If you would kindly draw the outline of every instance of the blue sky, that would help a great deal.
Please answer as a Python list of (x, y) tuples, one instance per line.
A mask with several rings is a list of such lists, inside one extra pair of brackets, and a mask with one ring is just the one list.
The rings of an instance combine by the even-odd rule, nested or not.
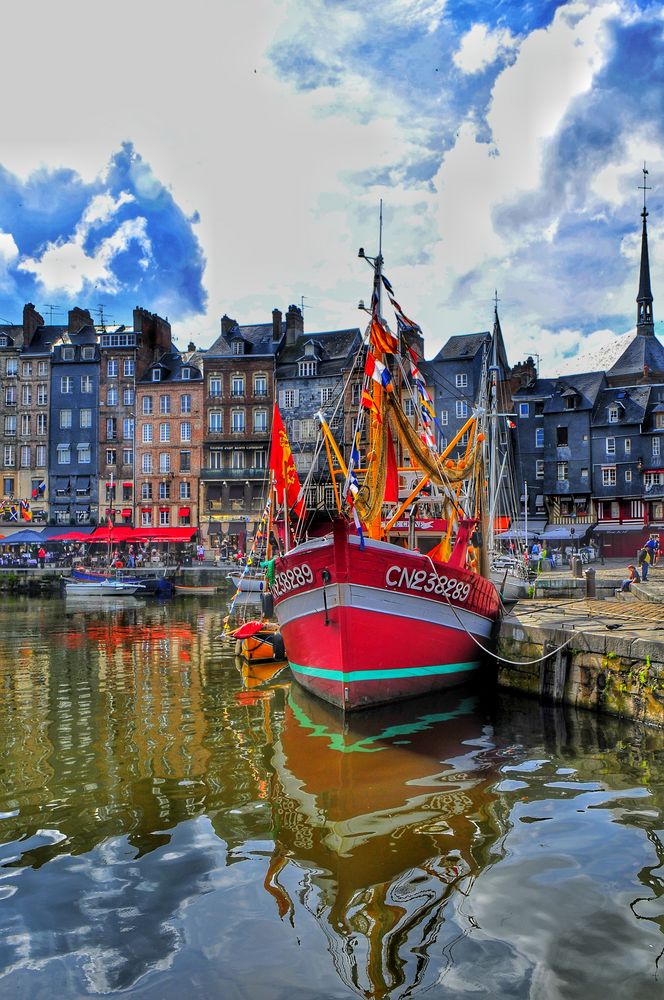
[(0, 110), (0, 321), (18, 321), (25, 300), (61, 321), (72, 304), (99, 309), (115, 323), (129, 322), (135, 304), (169, 317), (178, 343), (207, 346), (216, 338), (222, 313), (246, 323), (269, 321), (272, 308), (304, 303), (307, 330), (360, 326), (357, 300), (369, 297), (369, 271), (355, 253), (377, 250), (379, 202), (383, 199), (386, 272), (404, 309), (422, 324), (430, 357), (450, 335), (490, 328), (495, 289), (511, 361), (536, 352), (547, 375), (634, 328), (640, 239), (641, 167), (647, 161), (650, 250), (657, 330), (664, 315), (664, 22), (661, 6), (626, 2), (529, 3), (393, 0), (370, 6), (362, 0), (232, 0), (194, 5), (119, 0), (109, 12), (81, 0), (37, 1), (6, 14), (4, 76), (21, 82)]

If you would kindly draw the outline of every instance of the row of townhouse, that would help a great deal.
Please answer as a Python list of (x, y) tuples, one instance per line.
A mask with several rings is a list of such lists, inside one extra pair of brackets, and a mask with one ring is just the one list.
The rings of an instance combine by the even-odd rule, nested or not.
[(520, 495), (522, 523), (554, 545), (573, 545), (594, 539), (606, 556), (631, 556), (649, 531), (661, 532), (664, 543), (664, 348), (655, 334), (646, 219), (648, 214), (644, 207), (635, 333), (609, 369), (553, 378), (539, 378), (533, 357), (510, 368), (496, 311), (493, 334), (488, 331), (450, 338), (436, 357), (425, 365), (436, 403), (441, 446), (454, 437), (477, 404), (487, 367), (494, 363), (502, 390), (499, 407), (510, 416)]

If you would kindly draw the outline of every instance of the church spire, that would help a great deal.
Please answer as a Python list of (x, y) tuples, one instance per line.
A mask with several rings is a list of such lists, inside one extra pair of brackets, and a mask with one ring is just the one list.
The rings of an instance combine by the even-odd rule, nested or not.
[(643, 173), (643, 210), (641, 214), (643, 219), (641, 253), (639, 288), (637, 298), (637, 335), (654, 336), (653, 303), (653, 298), (651, 289), (646, 219), (648, 214), (646, 207), (646, 191), (650, 189), (645, 182), (648, 173), (644, 162)]

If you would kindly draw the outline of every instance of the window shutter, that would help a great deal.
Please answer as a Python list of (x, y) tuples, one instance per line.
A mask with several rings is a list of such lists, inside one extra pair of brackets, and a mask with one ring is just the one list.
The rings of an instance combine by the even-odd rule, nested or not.
[(296, 390), (293, 390), (294, 400), (294, 404), (293, 402), (294, 407), (298, 407), (299, 405), (299, 389), (294, 389)]
[(281, 389), (283, 390), (279, 390), (279, 409), (283, 409), (285, 405), (285, 390)]

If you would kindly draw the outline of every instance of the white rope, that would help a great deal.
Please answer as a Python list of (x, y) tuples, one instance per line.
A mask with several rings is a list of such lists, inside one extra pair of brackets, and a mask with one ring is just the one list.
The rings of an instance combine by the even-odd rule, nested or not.
[[(444, 597), (458, 622), (467, 634), (483, 652), (505, 664), (517, 666), (534, 665), (539, 663), (555, 655), (563, 649), (573, 640), (574, 636), (570, 636), (567, 640), (555, 649), (537, 659), (526, 661), (513, 661), (501, 656), (494, 651), (484, 646), (468, 629), (458, 614), (456, 609), (443, 589), (442, 596)], [(432, 569), (438, 580), (443, 583), (431, 558), (428, 554), (426, 557), (431, 565)]]

